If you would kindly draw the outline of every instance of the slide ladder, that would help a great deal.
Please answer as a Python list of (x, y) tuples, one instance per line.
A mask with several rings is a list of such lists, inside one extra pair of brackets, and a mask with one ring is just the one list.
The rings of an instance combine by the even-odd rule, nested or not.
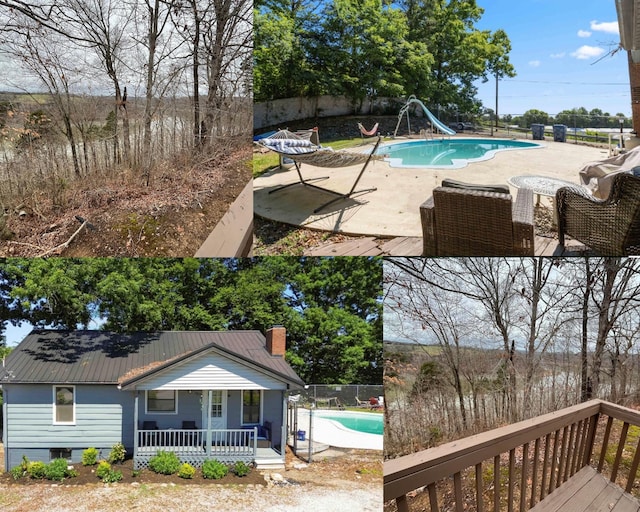
[[(399, 126), (403, 116), (407, 112), (407, 120), (409, 124), (408, 110), (413, 103), (418, 104), (423, 110), (429, 120), (434, 127), (444, 134), (449, 135), (455, 135), (456, 131), (443, 124), (440, 120), (436, 118), (430, 110), (425, 106), (423, 102), (412, 95), (408, 99), (405, 105), (401, 109), (398, 115), (398, 122), (394, 134), (394, 138), (396, 137)], [(409, 130), (410, 132), (410, 125)]]

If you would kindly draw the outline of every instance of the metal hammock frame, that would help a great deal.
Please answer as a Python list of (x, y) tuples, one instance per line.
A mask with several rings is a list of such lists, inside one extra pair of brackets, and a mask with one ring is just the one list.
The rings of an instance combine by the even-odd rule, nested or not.
[[(275, 134), (259, 141), (261, 145), (279, 154), (292, 160), (298, 175), (299, 181), (278, 187), (268, 192), (270, 194), (298, 184), (338, 196), (315, 209), (312, 213), (317, 213), (335, 202), (349, 198), (353, 195), (377, 190), (377, 187), (359, 190), (355, 189), (371, 160), (382, 160), (381, 155), (374, 155), (383, 137), (379, 137), (371, 152), (365, 153), (352, 152), (343, 150), (337, 151), (310, 143), (300, 148), (305, 152), (295, 153), (281, 150), (269, 142), (275, 140), (307, 140), (288, 130), (281, 130)], [(336, 168), (351, 166), (362, 163), (363, 165), (352, 186), (348, 193), (339, 192), (310, 183), (312, 181), (328, 179), (328, 176), (316, 178), (306, 179), (302, 175), (300, 166), (303, 162), (317, 167)]]

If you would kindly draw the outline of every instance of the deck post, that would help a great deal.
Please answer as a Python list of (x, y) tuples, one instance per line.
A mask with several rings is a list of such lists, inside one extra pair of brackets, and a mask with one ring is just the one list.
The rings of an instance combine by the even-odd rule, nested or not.
[(207, 414), (206, 412), (207, 422), (206, 449), (207, 457), (210, 458), (211, 456), (212, 443), (211, 420), (212, 393), (212, 390), (208, 390), (207, 405)]
[(258, 428), (254, 426), (253, 431), (254, 431), (253, 440), (253, 459), (255, 462), (255, 460), (257, 456), (257, 452), (258, 434)]
[(134, 396), (134, 448), (133, 457), (135, 462), (138, 455), (138, 442), (139, 444), (138, 435), (138, 425), (139, 403), (139, 391), (136, 390)]

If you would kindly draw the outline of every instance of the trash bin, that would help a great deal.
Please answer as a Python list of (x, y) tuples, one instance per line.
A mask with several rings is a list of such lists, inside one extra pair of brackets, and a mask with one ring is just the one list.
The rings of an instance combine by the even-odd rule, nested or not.
[(302, 430), (298, 430), (297, 433), (297, 440), (301, 441), (305, 441), (306, 439), (306, 431)]
[(559, 142), (566, 142), (567, 127), (566, 125), (558, 124), (554, 124), (553, 127), (554, 141)]
[(533, 138), (535, 140), (544, 140), (544, 125), (542, 124), (532, 124), (531, 126)]

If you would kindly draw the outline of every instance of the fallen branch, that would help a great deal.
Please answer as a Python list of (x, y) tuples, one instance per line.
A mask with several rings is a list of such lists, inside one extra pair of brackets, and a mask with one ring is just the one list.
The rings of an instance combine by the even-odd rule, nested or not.
[(82, 224), (80, 226), (71, 236), (67, 241), (59, 245), (40, 254), (36, 257), (43, 257), (54, 252), (62, 249), (66, 249), (78, 234), (89, 224), (87, 220), (83, 220)]

